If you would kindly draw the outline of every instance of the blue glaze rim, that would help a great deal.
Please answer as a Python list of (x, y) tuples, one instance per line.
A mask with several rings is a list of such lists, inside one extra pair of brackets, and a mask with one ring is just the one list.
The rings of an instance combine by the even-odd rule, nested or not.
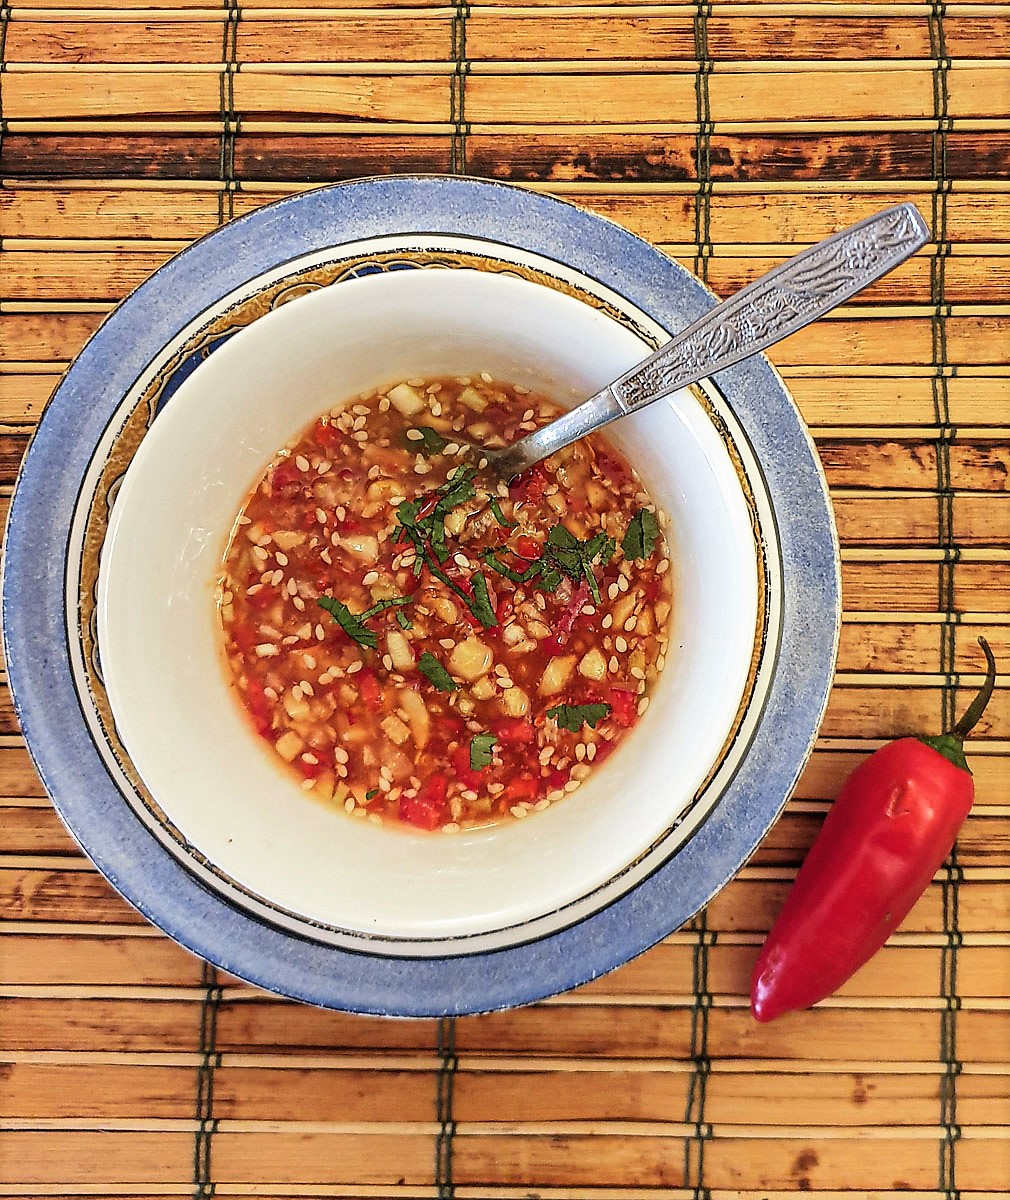
[(532, 1002), (582, 984), (637, 956), (691, 918), (743, 865), (780, 812), (810, 752), (831, 686), (841, 616), (837, 542), (825, 482), (806, 429), (780, 378), (762, 355), (714, 376), (761, 463), (778, 533), (784, 580), (777, 669), (747, 755), (707, 819), (673, 857), (605, 910), (536, 941), (484, 953), (424, 958), (392, 958), (323, 945), (269, 925), (209, 890), (159, 845), (114, 787), (88, 733), (71, 676), (64, 576), (69, 531), (57, 515), (72, 513), (94, 448), (115, 408), (163, 346), (224, 296), (263, 273), (313, 250), (391, 233), (456, 234), (533, 252), (577, 270), (611, 289), (671, 331), (688, 324), (715, 303), (715, 297), (690, 273), (626, 229), (559, 199), (505, 184), (462, 177), (392, 176), (333, 185), (273, 203), (209, 234), (165, 264), (112, 312), (72, 364), (46, 409), (22, 465), (7, 522), (2, 601), (4, 645), (12, 697), (30, 753), (54, 804), (79, 844), (111, 883), (153, 923), (187, 948), (252, 984), (317, 1005), (364, 1013), (425, 1017), (488, 1011)]

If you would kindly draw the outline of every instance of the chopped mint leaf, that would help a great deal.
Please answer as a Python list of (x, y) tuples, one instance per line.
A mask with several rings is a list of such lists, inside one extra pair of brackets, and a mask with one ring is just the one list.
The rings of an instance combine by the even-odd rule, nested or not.
[(494, 734), (477, 734), (470, 741), (470, 770), (480, 770), (489, 766), (492, 761), (492, 751), (498, 739)]
[(517, 522), (509, 522), (505, 517), (498, 499), (492, 496), (488, 501), (489, 508), (499, 525), (505, 528), (510, 528), (515, 526)]
[(498, 623), (494, 609), (491, 604), (486, 578), (482, 572), (478, 571), (473, 575), (471, 582), (473, 589), (473, 599), (468, 601), (468, 606), (475, 616), (485, 628), (495, 627)]
[(559, 727), (574, 732), (578, 732), (584, 724), (594, 729), (599, 722), (611, 712), (611, 705), (607, 703), (591, 703), (582, 705), (570, 705), (564, 704), (547, 709), (546, 716), (555, 720)]
[(659, 531), (658, 521), (655, 514), (645, 509), (641, 509), (633, 517), (622, 541), (622, 548), (626, 559), (645, 559), (651, 556), (654, 550)]
[(418, 668), (438, 690), (449, 692), (458, 690), (458, 686), (444, 666), (431, 653), (426, 651), (420, 657), (418, 661)]
[(374, 649), (377, 645), (377, 634), (364, 625), (360, 617), (352, 613), (345, 604), (340, 601), (328, 596), (317, 597), (317, 604), (331, 615), (351, 638), (360, 645)]

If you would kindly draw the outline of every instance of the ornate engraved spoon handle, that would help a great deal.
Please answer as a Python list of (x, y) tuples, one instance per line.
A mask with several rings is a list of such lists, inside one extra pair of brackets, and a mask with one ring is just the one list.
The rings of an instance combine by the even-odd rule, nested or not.
[(494, 456), (496, 469), (505, 479), (592, 431), (768, 347), (824, 315), (903, 262), (929, 239), (929, 230), (915, 206), (907, 203), (886, 209), (818, 243), (780, 265), (706, 313), (629, 372), (561, 418)]

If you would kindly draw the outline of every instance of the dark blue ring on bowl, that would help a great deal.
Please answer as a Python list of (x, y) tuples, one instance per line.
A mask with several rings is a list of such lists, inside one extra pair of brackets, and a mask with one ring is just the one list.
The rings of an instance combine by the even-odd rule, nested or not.
[(206, 236), (159, 269), (111, 314), (80, 353), (47, 406), (25, 458), (8, 517), (3, 585), (4, 644), (12, 696), (30, 752), (54, 804), (79, 843), (110, 882), (157, 926), (191, 950), (250, 983), (314, 1004), (353, 1011), (408, 1016), (460, 1014), (528, 1003), (598, 977), (645, 950), (692, 917), (740, 868), (779, 814), (811, 750), (832, 680), (841, 606), (837, 546), (826, 488), (808, 434), (780, 379), (762, 355), (715, 376), (760, 461), (774, 512), (785, 580), (779, 650), (772, 681), (748, 754), (708, 818), (671, 859), (611, 906), (562, 931), (514, 948), (458, 957), (395, 959), (329, 947), (274, 928), (206, 889), (154, 839), (112, 784), (83, 719), (69, 665), (65, 579), (68, 531), (62, 516), (73, 511), (91, 456), (111, 415), (156, 354), (190, 322), (248, 280), (313, 250), (391, 233), (477, 236), (553, 259), (611, 288), (672, 332), (710, 309), (716, 299), (694, 276), (626, 229), (562, 201), (512, 186), (467, 178), (393, 176), (325, 187), (269, 205)]

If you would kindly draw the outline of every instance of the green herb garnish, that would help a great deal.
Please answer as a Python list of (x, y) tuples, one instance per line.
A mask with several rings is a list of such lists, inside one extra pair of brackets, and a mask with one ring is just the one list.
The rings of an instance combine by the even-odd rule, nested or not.
[(555, 720), (560, 728), (573, 732), (578, 732), (584, 724), (594, 729), (599, 721), (608, 715), (611, 710), (611, 705), (607, 703), (592, 703), (580, 705), (571, 705), (563, 704), (546, 710), (547, 717)]
[(365, 792), (365, 800), (370, 801), (376, 797), (379, 793), (379, 788), (371, 788)]
[(477, 734), (470, 741), (470, 768), (475, 771), (483, 769), (491, 765), (493, 748), (497, 742), (497, 736), (490, 734)]
[(479, 571), (472, 576), (473, 599), (468, 602), (468, 606), (485, 628), (491, 628), (498, 624), (495, 612), (490, 600), (487, 582), (483, 572)]
[(524, 572), (518, 572), (499, 560), (494, 550), (485, 550), (483, 556), (488, 566), (514, 582), (524, 583), (537, 580), (535, 585), (546, 591), (555, 591), (563, 574), (574, 581), (586, 580), (595, 603), (600, 604), (601, 597), (592, 567), (595, 562), (606, 564), (613, 555), (617, 545), (613, 539), (601, 531), (583, 543), (562, 524), (557, 523), (550, 531), (540, 556)]
[(651, 556), (654, 550), (659, 531), (658, 521), (655, 514), (645, 509), (641, 509), (633, 517), (622, 541), (622, 548), (626, 559), (645, 559)]
[(377, 634), (362, 623), (361, 617), (352, 613), (347, 606), (340, 601), (328, 596), (319, 596), (316, 603), (331, 615), (348, 635), (357, 643), (368, 648), (375, 648), (377, 644)]
[(491, 495), (488, 499), (488, 505), (492, 513), (499, 525), (505, 528), (513, 528), (518, 523), (508, 521), (505, 517), (498, 499)]
[[(317, 604), (331, 615), (348, 635), (360, 645), (374, 649), (377, 645), (377, 634), (363, 623), (377, 614), (390, 608), (399, 608), (412, 602), (412, 597), (396, 597), (380, 601), (362, 613), (354, 614), (344, 603), (329, 596), (317, 597)], [(397, 616), (402, 616), (398, 611)]]
[[(419, 452), (427, 456), (431, 456), (441, 454), (447, 444), (446, 439), (433, 428), (426, 426), (418, 426), (406, 431), (404, 441), (407, 449), (413, 452)], [(420, 438), (413, 438), (409, 435), (414, 432), (420, 434)]]
[(418, 668), (438, 690), (449, 692), (458, 690), (458, 685), (444, 667), (430, 652), (424, 651), (418, 661)]
[(400, 609), (398, 609), (395, 615), (397, 621), (401, 628), (410, 631), (413, 627), (412, 622), (408, 616)]
[(485, 628), (495, 626), (497, 621), (488, 596), (486, 580), (480, 573), (474, 578), (473, 596), (469, 594), (440, 567), (449, 556), (444, 519), (452, 509), (474, 497), (476, 490), (472, 482), (476, 469), (461, 466), (452, 472), (444, 484), (430, 495), (438, 499), (424, 515), (420, 515), (431, 503), (431, 497), (419, 500), (401, 502), (396, 510), (400, 539), (413, 545), (416, 555), (413, 572), (416, 577), (426, 564), (430, 573), (458, 596)]

